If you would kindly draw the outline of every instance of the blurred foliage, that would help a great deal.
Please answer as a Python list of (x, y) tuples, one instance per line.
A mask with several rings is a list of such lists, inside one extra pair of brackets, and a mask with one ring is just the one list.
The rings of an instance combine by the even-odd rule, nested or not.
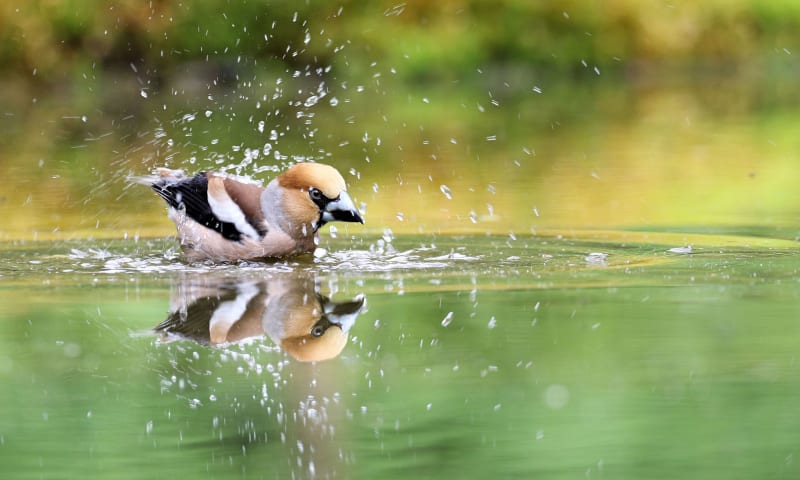
[[(387, 2), (344, 0), (336, 3), (312, 0), (302, 2), (257, 0), (243, 1), (198, 0), (190, 2), (171, 0), (33, 0), (4, 2), (0, 8), (0, 66), (5, 70), (46, 81), (56, 72), (93, 73), (114, 67), (129, 68), (133, 65), (156, 78), (172, 74), (175, 65), (196, 62), (212, 65), (219, 81), (236, 74), (243, 57), (268, 64), (278, 61), (293, 67), (336, 64), (341, 73), (359, 73), (374, 61), (403, 66), (396, 74), (408, 79), (447, 78), (458, 79), (466, 72), (490, 65), (505, 65), (510, 68), (571, 70), (580, 68), (631, 69), (654, 63), (694, 66), (701, 62), (718, 66), (760, 62), (796, 49), (798, 40), (795, 33), (800, 27), (800, 4), (792, 1), (724, 0), (672, 3), (659, 0), (631, 0), (546, 2), (522, 0), (467, 0)], [(348, 55), (334, 57), (333, 53), (347, 44)]]
[[(778, 83), (740, 83), (733, 81), (664, 88), (621, 89), (612, 81), (579, 87), (544, 84), (545, 94), (530, 93), (502, 98), (495, 89), (496, 107), (481, 89), (427, 88), (404, 95), (335, 90), (341, 101), (335, 108), (323, 101), (306, 113), (315, 113), (312, 126), (293, 118), (276, 119), (272, 105), (256, 110), (254, 102), (227, 96), (209, 107), (169, 96), (144, 99), (130, 93), (140, 111), (124, 121), (98, 111), (102, 106), (61, 104), (45, 98), (26, 116), (0, 117), (6, 135), (0, 135), (0, 171), (16, 185), (0, 195), (1, 239), (154, 237), (174, 234), (174, 227), (165, 217), (163, 204), (148, 188), (128, 182), (127, 175), (142, 175), (162, 164), (189, 170), (222, 169), (268, 181), (274, 169), (307, 156), (336, 165), (345, 176), (356, 201), (367, 204), (367, 225), (337, 225), (341, 236), (379, 233), (388, 228), (396, 234), (441, 234), (459, 232), (538, 232), (550, 228), (657, 228), (779, 226), (792, 238), (797, 235), (797, 196), (800, 117), (793, 112), (799, 95)], [(264, 117), (269, 122), (262, 133), (257, 125)], [(255, 92), (239, 90), (244, 99)], [(450, 197), (443, 194), (442, 185), (448, 186)]]
[[(723, 0), (677, 3), (626, 0), (549, 2), (509, 0), (375, 2), (155, 0), (79, 1), (35, 0), (0, 4), (0, 65), (4, 73), (0, 95), (0, 174), (14, 179), (17, 188), (0, 193), (1, 239), (74, 236), (165, 235), (173, 231), (160, 204), (145, 187), (131, 186), (126, 175), (142, 175), (158, 164), (193, 169), (223, 169), (268, 180), (273, 169), (310, 158), (333, 163), (344, 172), (358, 201), (369, 204), (367, 230), (412, 233), (465, 231), (526, 232), (548, 227), (795, 224), (794, 186), (798, 180), (795, 106), (800, 99), (794, 73), (800, 5), (787, 1)], [(441, 185), (449, 187), (453, 200), (442, 194)]]

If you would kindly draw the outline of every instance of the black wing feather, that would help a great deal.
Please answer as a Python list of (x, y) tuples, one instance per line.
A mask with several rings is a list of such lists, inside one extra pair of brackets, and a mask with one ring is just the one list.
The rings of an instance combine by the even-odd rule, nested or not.
[(231, 300), (235, 298), (235, 292), (227, 294), (227, 298), (210, 296), (199, 298), (186, 307), (185, 311), (180, 311), (170, 312), (168, 317), (153, 329), (157, 332), (162, 332), (180, 335), (180, 336), (191, 339), (202, 344), (206, 344), (210, 343), (210, 320), (213, 314), (225, 300)]
[(221, 234), (224, 238), (235, 241), (241, 240), (242, 233), (238, 231), (233, 223), (220, 220), (213, 212), (208, 202), (208, 180), (205, 172), (201, 172), (193, 177), (174, 181), (163, 179), (152, 184), (151, 188), (163, 198), (171, 207), (185, 211), (186, 215), (202, 225)]

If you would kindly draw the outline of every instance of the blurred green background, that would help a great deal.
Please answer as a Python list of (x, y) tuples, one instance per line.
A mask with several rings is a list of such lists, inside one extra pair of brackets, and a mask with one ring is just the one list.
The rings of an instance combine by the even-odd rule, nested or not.
[[(355, 81), (369, 74), (372, 61), (395, 65), (400, 83), (462, 81), (480, 67), (488, 71), (501, 67), (521, 74), (578, 76), (583, 62), (631, 81), (633, 75), (653, 73), (667, 67), (715, 73), (718, 68), (732, 73), (743, 69), (768, 75), (767, 67), (785, 67), (785, 57), (796, 46), (800, 17), (800, 5), (791, 1), (715, 0), (700, 2), (635, 1), (631, 0), (546, 2), (540, 1), (488, 0), (379, 2), (355, 1), (241, 1), (198, 0), (190, 2), (166, 1), (47, 1), (5, 2), (0, 15), (2, 46), (0, 57), (6, 74), (14, 73), (27, 83), (33, 80), (40, 88), (70, 79), (79, 84), (88, 68), (98, 77), (129, 68), (131, 62), (161, 81), (172, 81), (185, 63), (198, 62), (236, 74), (241, 55), (249, 62), (277, 63), (292, 66), (331, 65), (339, 79)], [(337, 48), (346, 47), (347, 55), (336, 55)]]
[[(33, 1), (0, 1), (0, 221), (0, 381), (0, 466), (13, 478), (161, 478), (189, 471), (223, 478), (442, 477), (442, 471), (457, 477), (778, 478), (796, 476), (798, 379), (797, 350), (800, 151), (799, 2), (746, 0), (678, 1), (281, 1), (207, 0)], [(159, 166), (222, 170), (266, 180), (290, 163), (311, 159), (336, 165), (365, 214), (366, 225), (326, 227), (322, 233), (328, 256), (271, 265), (188, 266), (175, 257), (174, 229), (159, 197), (128, 179)], [(269, 276), (273, 268), (314, 272), (324, 293), (346, 298), (365, 292), (369, 307), (359, 318), (342, 357), (317, 365), (296, 363), (263, 340), (216, 350), (182, 342), (160, 344), (150, 335), (186, 278)]]
[(725, 0), (704, 2), (614, 1), (271, 2), (267, 1), (50, 1), (4, 2), (0, 9), (0, 106), (0, 174), (15, 181), (0, 199), (0, 239), (162, 236), (172, 232), (159, 201), (142, 187), (131, 188), (125, 177), (144, 174), (159, 164), (194, 169), (221, 169), (265, 179), (289, 163), (310, 159), (332, 163), (345, 173), (355, 195), (368, 212), (367, 231), (404, 233), (489, 232), (534, 232), (549, 228), (673, 228), (766, 226), (785, 230), (796, 225), (795, 186), (800, 179), (795, 159), (799, 146), (796, 81), (800, 3), (788, 1)]

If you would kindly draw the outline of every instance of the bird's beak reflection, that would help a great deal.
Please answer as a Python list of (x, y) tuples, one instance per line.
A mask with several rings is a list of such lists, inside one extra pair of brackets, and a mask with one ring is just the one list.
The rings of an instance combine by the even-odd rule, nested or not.
[(366, 298), (364, 294), (360, 294), (351, 301), (337, 303), (330, 300), (324, 296), (322, 302), (324, 313), (324, 318), (328, 319), (331, 324), (338, 325), (344, 332), (348, 332), (355, 322), (358, 315), (365, 304)]
[(202, 344), (221, 345), (240, 342), (266, 335), (290, 355), (299, 361), (320, 361), (336, 357), (345, 347), (349, 332), (366, 303), (366, 298), (362, 293), (350, 301), (336, 302), (321, 294), (313, 276), (306, 274), (287, 273), (274, 275), (263, 279), (242, 281), (204, 276), (192, 276), (182, 277), (171, 298), (170, 313), (164, 321), (155, 327), (155, 331), (162, 335), (162, 341), (189, 339)]

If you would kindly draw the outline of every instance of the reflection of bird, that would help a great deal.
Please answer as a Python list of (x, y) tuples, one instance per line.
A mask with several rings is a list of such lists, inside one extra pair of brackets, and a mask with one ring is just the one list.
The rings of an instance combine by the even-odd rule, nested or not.
[(365, 303), (365, 297), (360, 295), (351, 301), (337, 303), (320, 294), (313, 278), (305, 274), (286, 273), (258, 281), (233, 282), (198, 277), (196, 282), (182, 281), (172, 298), (170, 315), (154, 329), (162, 333), (166, 341), (178, 338), (187, 338), (199, 343), (215, 345), (242, 341), (267, 334), (272, 340), (293, 357), (301, 361), (320, 361), (336, 357), (346, 345), (348, 333)]
[(181, 170), (158, 169), (158, 176), (143, 178), (169, 205), (169, 217), (175, 222), (181, 247), (189, 260), (235, 261), (241, 259), (257, 259), (287, 256), (311, 252), (316, 248), (318, 229), (326, 223), (335, 220), (363, 223), (363, 219), (346, 190), (345, 181), (338, 171), (331, 166), (315, 163), (299, 163), (274, 179), (265, 187), (233, 179), (220, 174), (203, 172), (188, 178)]

